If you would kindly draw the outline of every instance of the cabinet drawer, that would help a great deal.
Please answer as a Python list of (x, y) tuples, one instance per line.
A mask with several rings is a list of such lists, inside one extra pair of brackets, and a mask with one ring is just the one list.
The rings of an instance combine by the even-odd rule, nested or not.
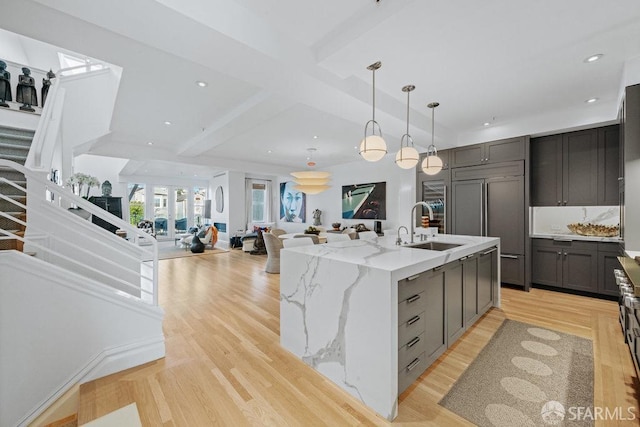
[(398, 305), (398, 324), (403, 324), (426, 309), (426, 300), (424, 292), (422, 292), (412, 295), (405, 300), (400, 302)]
[(417, 357), (421, 354), (424, 354), (426, 350), (426, 342), (424, 338), (424, 333), (413, 337), (404, 345), (399, 348), (398, 355), (398, 366), (403, 369), (409, 364)]
[(401, 302), (414, 295), (424, 291), (426, 288), (427, 283), (427, 279), (432, 276), (433, 272), (431, 271), (427, 271), (422, 273), (403, 279), (398, 282), (398, 301)]
[(423, 311), (410, 318), (405, 322), (399, 325), (398, 330), (398, 342), (400, 348), (414, 337), (422, 333), (426, 330), (426, 320), (425, 311)]
[(564, 249), (591, 250), (596, 251), (598, 246), (597, 242), (582, 241), (561, 238), (554, 239), (534, 238), (532, 241), (532, 246), (537, 247), (549, 247), (558, 248), (559, 250)]
[(514, 162), (509, 162), (486, 165), (462, 167), (458, 168), (453, 168), (451, 178), (454, 181), (478, 179), (483, 179), (495, 177), (520, 176), (524, 175), (524, 161), (512, 161)]
[(401, 369), (399, 370), (398, 379), (398, 394), (402, 393), (406, 389), (425, 371), (426, 367), (426, 362), (425, 355), (426, 354), (422, 353), (413, 359), (408, 364), (404, 365), (399, 365)]

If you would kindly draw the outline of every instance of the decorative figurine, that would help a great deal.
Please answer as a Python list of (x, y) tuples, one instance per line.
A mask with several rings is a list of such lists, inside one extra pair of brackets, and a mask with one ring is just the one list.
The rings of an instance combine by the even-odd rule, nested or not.
[(24, 66), (22, 69), (23, 74), (19, 76), (19, 80), (16, 92), (16, 102), (24, 104), (19, 109), (23, 111), (36, 112), (31, 106), (38, 106), (37, 97), (37, 92), (35, 86), (35, 82), (34, 78), (30, 76), (31, 70)]
[(105, 180), (102, 185), (101, 187), (102, 191), (102, 196), (106, 197), (110, 197), (112, 193), (112, 184), (107, 180)]
[(12, 98), (10, 82), (11, 75), (6, 69), (6, 63), (0, 59), (0, 107), (9, 108), (9, 105), (4, 101), (12, 101)]
[(41, 92), (42, 106), (44, 107), (50, 86), (51, 86), (51, 79), (56, 78), (56, 75), (52, 72), (51, 68), (50, 71), (46, 73), (48, 74), (46, 79), (43, 78)]
[(318, 226), (322, 224), (321, 223), (320, 217), (322, 212), (318, 209), (317, 209), (313, 211), (313, 216), (314, 220), (313, 224), (314, 226)]

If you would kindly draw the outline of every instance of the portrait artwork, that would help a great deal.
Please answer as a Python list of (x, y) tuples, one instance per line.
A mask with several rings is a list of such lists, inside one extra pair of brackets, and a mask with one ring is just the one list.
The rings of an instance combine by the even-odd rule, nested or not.
[(306, 223), (306, 194), (294, 188), (297, 184), (293, 181), (288, 181), (280, 183), (280, 220), (286, 222)]

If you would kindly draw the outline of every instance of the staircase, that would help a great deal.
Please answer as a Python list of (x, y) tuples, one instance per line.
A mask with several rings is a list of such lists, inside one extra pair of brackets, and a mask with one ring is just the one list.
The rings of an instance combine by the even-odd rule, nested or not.
[[(26, 222), (26, 213), (24, 208), (19, 205), (26, 205), (26, 194), (6, 182), (0, 181), (0, 230), (6, 230), (21, 237), (24, 237), (25, 227), (13, 219), (17, 219)], [(0, 127), (0, 159), (6, 159), (24, 165), (34, 136), (34, 131), (4, 127)], [(16, 170), (0, 167), (0, 178), (4, 178), (21, 187), (26, 188), (26, 180), (24, 175)], [(6, 238), (0, 241), (0, 250), (17, 250), (22, 251), (23, 246), (20, 240)]]

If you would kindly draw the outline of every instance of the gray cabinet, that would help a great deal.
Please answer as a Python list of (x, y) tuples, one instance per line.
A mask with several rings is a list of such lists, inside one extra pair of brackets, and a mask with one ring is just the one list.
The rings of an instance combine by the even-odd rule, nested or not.
[(422, 372), (446, 350), (447, 346), (445, 315), (445, 293), (444, 272), (440, 269), (425, 272), (399, 281), (398, 286), (398, 394), (403, 391), (420, 376)]
[(496, 265), (497, 248), (492, 248), (398, 281), (398, 393), (402, 393), (413, 382), (484, 313), (493, 305), (493, 288), (497, 286)]
[(601, 128), (597, 128), (531, 139), (531, 205), (536, 206), (573, 206), (614, 205), (618, 204), (619, 146), (618, 125)]
[(446, 265), (444, 269), (446, 311), (447, 327), (446, 326), (448, 346), (455, 342), (465, 331), (465, 325), (463, 309), (464, 286), (462, 262), (455, 261)]
[(619, 204), (619, 178), (621, 177), (620, 162), (620, 137), (619, 126), (615, 125), (598, 129), (598, 173), (597, 204), (603, 206), (614, 206)]
[(621, 268), (620, 262), (618, 260), (618, 256), (622, 255), (621, 249), (618, 243), (598, 243), (598, 249), (597, 253), (598, 261), (598, 285), (597, 292), (604, 295), (619, 296), (619, 288), (616, 282), (614, 272), (613, 270)]
[(525, 217), (526, 213), (525, 188), (524, 176), (507, 177), (454, 181), (452, 183), (453, 210), (452, 215), (452, 230), (453, 234), (499, 237), (501, 241), (501, 251), (504, 255), (501, 282), (524, 286), (526, 233)]
[(542, 239), (532, 239), (532, 283), (596, 293), (598, 292), (598, 254), (596, 242)]
[(497, 248), (493, 248), (478, 254), (477, 269), (477, 300), (478, 312), (480, 315), (487, 311), (492, 306), (494, 297), (494, 285), (497, 281)]
[(478, 273), (477, 262), (478, 256), (474, 254), (464, 259), (462, 264), (463, 272), (463, 314), (465, 327), (471, 326), (479, 318), (478, 303)]
[(525, 137), (518, 137), (477, 144), (456, 148), (451, 151), (450, 158), (451, 166), (455, 168), (475, 165), (497, 163), (525, 159)]

